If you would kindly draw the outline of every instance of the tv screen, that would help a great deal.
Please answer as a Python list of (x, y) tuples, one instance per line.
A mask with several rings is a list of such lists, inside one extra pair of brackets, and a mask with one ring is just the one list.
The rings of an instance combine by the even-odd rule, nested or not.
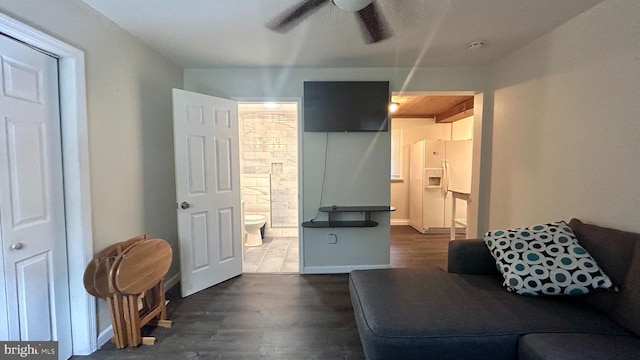
[(388, 105), (390, 100), (389, 81), (304, 81), (303, 110), (304, 132), (365, 132), (388, 131)]

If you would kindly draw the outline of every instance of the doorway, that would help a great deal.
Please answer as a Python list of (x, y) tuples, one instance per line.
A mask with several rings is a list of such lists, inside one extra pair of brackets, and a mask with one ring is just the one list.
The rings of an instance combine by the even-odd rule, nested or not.
[(252, 273), (299, 273), (299, 155), (299, 101), (285, 101), (265, 102), (238, 102), (238, 109), (240, 140), (240, 167), (242, 202), (245, 234), (243, 241), (243, 272)]
[(399, 104), (397, 111), (391, 115), (392, 151), (391, 204), (398, 210), (391, 215), (391, 254), (402, 264), (402, 254), (412, 257), (434, 258), (434, 265), (440, 265), (445, 260), (448, 241), (454, 238), (476, 237), (477, 227), (477, 203), (467, 202), (465, 198), (478, 199), (477, 188), (479, 175), (472, 170), (480, 168), (474, 162), (479, 160), (480, 130), (476, 125), (481, 123), (480, 113), (474, 114), (475, 95), (471, 92), (457, 93), (413, 93), (393, 94), (392, 101)]

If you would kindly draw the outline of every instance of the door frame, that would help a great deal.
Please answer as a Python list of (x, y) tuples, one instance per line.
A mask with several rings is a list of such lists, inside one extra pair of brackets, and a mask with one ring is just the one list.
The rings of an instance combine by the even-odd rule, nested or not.
[(16, 20), (0, 12), (0, 32), (28, 45), (45, 51), (58, 58), (60, 110), (65, 209), (65, 216), (69, 280), (70, 305), (73, 310), (71, 316), (73, 355), (87, 355), (97, 350), (96, 303), (84, 289), (82, 279), (85, 267), (93, 255), (93, 243), (91, 219), (90, 177), (88, 145), (86, 90), (84, 52), (43, 32)]
[(302, 158), (303, 140), (302, 99), (301, 97), (231, 97), (231, 99), (240, 103), (249, 103), (284, 102), (297, 103), (297, 137), (298, 173), (297, 177), (298, 187), (298, 234), (299, 256), (299, 274), (303, 274), (304, 266), (304, 248), (303, 233), (300, 219), (303, 219), (304, 200), (302, 196), (303, 192), (303, 184), (301, 160)]
[(472, 90), (450, 91), (445, 90), (411, 91), (397, 91), (391, 90), (392, 96), (400, 94), (418, 96), (441, 96), (466, 95), (474, 97), (474, 116), (472, 169), (471, 192), (474, 196), (468, 204), (468, 213), (467, 238), (481, 238), (483, 233), (487, 231), (488, 217), (488, 198), (490, 182), (490, 143), (489, 139), (490, 129), (490, 123), (483, 121), (493, 109), (489, 106), (492, 99), (483, 90)]

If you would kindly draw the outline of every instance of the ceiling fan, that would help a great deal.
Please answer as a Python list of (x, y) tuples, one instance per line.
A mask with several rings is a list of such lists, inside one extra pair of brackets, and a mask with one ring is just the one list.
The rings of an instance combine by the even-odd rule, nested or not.
[(324, 5), (331, 3), (342, 10), (355, 13), (360, 22), (365, 38), (368, 43), (376, 43), (388, 38), (391, 34), (381, 14), (377, 9), (374, 0), (303, 0), (266, 25), (270, 29), (282, 33), (286, 32)]

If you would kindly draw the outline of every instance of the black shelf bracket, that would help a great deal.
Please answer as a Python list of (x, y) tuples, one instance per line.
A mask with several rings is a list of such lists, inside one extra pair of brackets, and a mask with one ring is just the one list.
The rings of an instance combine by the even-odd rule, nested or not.
[[(391, 206), (332, 206), (328, 207), (320, 207), (319, 211), (328, 213), (328, 221), (309, 221), (301, 223), (303, 227), (312, 228), (330, 228), (353, 227), (374, 227), (378, 226), (378, 222), (371, 220), (371, 212), (386, 212), (395, 211), (395, 208)], [(360, 221), (356, 220), (338, 220), (338, 213), (357, 212), (363, 213), (364, 219)]]

